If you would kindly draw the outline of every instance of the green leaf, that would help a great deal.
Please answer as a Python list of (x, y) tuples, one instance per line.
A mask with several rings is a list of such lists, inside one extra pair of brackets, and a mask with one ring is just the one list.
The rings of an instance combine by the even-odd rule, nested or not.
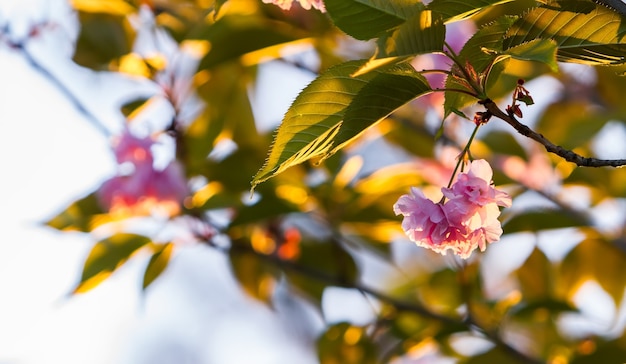
[(135, 36), (135, 31), (125, 16), (114, 15), (101, 13), (93, 13), (79, 12), (79, 19), (81, 26), (73, 59), (79, 65), (96, 70), (104, 70), (109, 69), (110, 63), (118, 58), (131, 52)]
[(345, 112), (343, 123), (334, 141), (334, 148), (330, 151), (331, 155), (357, 137), (367, 129), (383, 119), (399, 107), (420, 96), (432, 91), (426, 79), (409, 64), (399, 64), (379, 74), (365, 85), (358, 93)]
[(142, 286), (144, 290), (161, 275), (168, 265), (174, 248), (174, 244), (169, 243), (155, 245), (153, 248), (154, 253), (153, 254), (149, 261), (144, 274)]
[(251, 182), (253, 187), (290, 167), (313, 158), (320, 160), (326, 159), (364, 131), (404, 104), (430, 90), (424, 78), (415, 71), (410, 65), (400, 64), (387, 69), (374, 71), (354, 78), (349, 75), (360, 68), (366, 61), (351, 61), (332, 68), (320, 76), (304, 89), (287, 112), (277, 133), (267, 161)]
[(506, 234), (524, 231), (536, 231), (569, 227), (583, 226), (588, 225), (588, 221), (582, 221), (578, 216), (572, 216), (561, 210), (544, 210), (542, 211), (533, 211), (521, 213), (515, 216), (503, 224), (503, 229)]
[(616, 305), (619, 306), (623, 297), (624, 291), (626, 284), (626, 256), (623, 251), (604, 239), (591, 236), (579, 244), (572, 250), (567, 255), (560, 266), (559, 273), (560, 280), (557, 285), (560, 289), (560, 293), (566, 298), (571, 299), (581, 285), (590, 279), (596, 281), (613, 299)]
[(400, 26), (388, 32), (378, 40), (378, 51), (377, 58), (411, 56), (439, 51), (443, 50), (445, 35), (445, 26), (441, 20), (437, 15), (428, 10), (418, 12), (409, 18)]
[[(591, 65), (625, 63), (626, 43), (622, 40), (626, 34), (626, 27), (623, 16), (603, 6), (587, 2), (581, 2), (580, 6), (573, 4), (560, 8), (556, 3), (549, 6), (533, 9), (517, 21), (509, 30), (504, 41), (504, 50), (537, 39), (551, 39), (555, 41), (558, 47), (558, 61), (581, 63)], [(592, 10), (588, 12), (588, 7), (593, 5)]]
[(119, 267), (125, 263), (134, 252), (150, 242), (150, 238), (134, 234), (122, 233), (118, 233), (95, 244), (85, 261), (80, 281), (72, 293), (84, 293), (94, 288), (107, 278)]
[[(485, 72), (490, 65), (494, 62), (497, 56), (494, 51), (502, 51), (502, 46), (503, 38), (509, 28), (514, 22), (516, 18), (508, 17), (500, 17), (494, 22), (478, 30), (466, 43), (459, 53), (459, 60), (461, 64), (470, 63), (476, 72), (481, 73)], [(445, 91), (444, 114), (447, 118), (452, 112), (457, 113), (460, 109), (476, 102), (476, 98), (462, 93)], [(450, 76), (446, 81), (446, 89), (468, 89)], [(458, 66), (453, 66), (453, 70), (458, 68)]]
[(349, 35), (360, 40), (368, 40), (379, 36), (384, 32), (401, 24), (418, 11), (424, 9), (424, 5), (418, 0), (325, 0), (324, 2), (328, 13), (336, 26)]
[[(537, 39), (509, 48), (501, 54), (505, 57), (511, 57), (520, 60), (541, 62), (549, 66), (550, 69), (554, 72), (558, 72), (557, 55), (557, 46), (555, 41), (550, 39)], [(521, 98), (520, 101), (524, 101)]]
[(49, 226), (62, 231), (74, 231), (89, 232), (99, 225), (110, 221), (109, 215), (104, 213), (101, 208), (97, 197), (94, 192), (89, 195), (74, 202), (63, 211), (45, 223)]
[(486, 8), (497, 5), (513, 1), (514, 0), (434, 0), (428, 5), (428, 9), (432, 10), (437, 13), (441, 14), (446, 23), (462, 20), (471, 17)]

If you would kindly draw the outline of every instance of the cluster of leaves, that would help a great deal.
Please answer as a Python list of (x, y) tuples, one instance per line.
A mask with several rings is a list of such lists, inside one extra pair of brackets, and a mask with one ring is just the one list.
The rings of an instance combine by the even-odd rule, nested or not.
[[(318, 308), (326, 286), (356, 288), (382, 301), (376, 321), (362, 327), (343, 322), (329, 326), (317, 343), (321, 363), (385, 363), (433, 342), (439, 353), (467, 362), (570, 361), (577, 363), (621, 363), (626, 357), (626, 336), (611, 337), (566, 335), (559, 326), (560, 315), (578, 312), (573, 299), (584, 282), (596, 281), (620, 306), (626, 284), (625, 231), (602, 231), (588, 215), (563, 202), (568, 190), (582, 190), (590, 196), (589, 208), (626, 197), (626, 169), (576, 169), (555, 158), (552, 163), (562, 180), (558, 186), (536, 185), (508, 172), (503, 161), (516, 160), (528, 166), (536, 151), (507, 132), (489, 128), (472, 154), (493, 161), (497, 184), (509, 184), (514, 196), (534, 194), (551, 202), (550, 207), (533, 207), (509, 213), (504, 225), (505, 236), (534, 240), (546, 230), (572, 228), (579, 232), (579, 243), (561, 259), (550, 259), (538, 247), (506, 278), (515, 288), (506, 294), (491, 293), (484, 283), (490, 273), (478, 257), (461, 268), (450, 269), (441, 258), (422, 252), (426, 259), (413, 262), (407, 280), (387, 282), (387, 293), (362, 286), (360, 255), (374, 253), (391, 266), (390, 243), (402, 233), (390, 206), (411, 186), (428, 186), (431, 170), (392, 164), (370, 172), (361, 167), (371, 153), (359, 154), (358, 138), (368, 131), (419, 161), (438, 164), (435, 151), (439, 146), (456, 142), (454, 132), (467, 107), (486, 99), (500, 99), (516, 89), (518, 78), (530, 79), (547, 74), (564, 85), (561, 93), (540, 115), (535, 128), (556, 144), (593, 155), (593, 138), (609, 122), (626, 122), (626, 107), (621, 100), (626, 81), (616, 76), (626, 61), (625, 16), (593, 1), (434, 0), (427, 5), (417, 0), (324, 0), (328, 14), (294, 8), (289, 13), (255, 0), (133, 0), (74, 0), (81, 26), (74, 61), (95, 70), (125, 72), (129, 59), (142, 63), (146, 79), (154, 79), (165, 66), (133, 52), (137, 32), (132, 24), (142, 6), (155, 14), (155, 27), (166, 30), (179, 45), (203, 43), (207, 48), (193, 76), (195, 91), (206, 107), (191, 123), (172, 126), (178, 159), (189, 179), (207, 181), (185, 201), (182, 215), (208, 224), (231, 240), (226, 248), (213, 244), (211, 233), (199, 240), (229, 254), (233, 274), (249, 294), (271, 304), (275, 284), (285, 278), (294, 293), (308, 297)], [(297, 96), (274, 136), (257, 132), (248, 89), (255, 84), (260, 59), (278, 57), (281, 48), (302, 43), (315, 50), (320, 61), (320, 75)], [(75, 292), (92, 289), (140, 250), (152, 254), (142, 284), (145, 289), (165, 270), (176, 246), (171, 242), (155, 242), (150, 237), (119, 230), (94, 244)], [(115, 218), (101, 208), (94, 194), (75, 202), (47, 223), (56, 229), (89, 233), (115, 224)], [(411, 62), (417, 55), (447, 53), (452, 64), (444, 90), (435, 90)], [(443, 116), (457, 123), (438, 131), (432, 128), (424, 114), (411, 101), (434, 92), (445, 92)], [(450, 23), (470, 20), (480, 27), (457, 55), (445, 46), (446, 31)], [(481, 353), (466, 354), (451, 343), (460, 335), (475, 335), (476, 330), (495, 345)], [(585, 84), (559, 71), (558, 61), (585, 64), (597, 73), (597, 81)], [(347, 60), (338, 51), (343, 41), (376, 39), (372, 53)], [(206, 158), (226, 138), (236, 145), (235, 151), (222, 158)], [(213, 211), (227, 211), (231, 218), (225, 227), (215, 228), (206, 216)], [(139, 110), (148, 99), (128, 100), (124, 114)], [(517, 335), (525, 338), (522, 346), (504, 340)], [(253, 175), (254, 200), (246, 200)], [(428, 269), (418, 266), (428, 260)]]

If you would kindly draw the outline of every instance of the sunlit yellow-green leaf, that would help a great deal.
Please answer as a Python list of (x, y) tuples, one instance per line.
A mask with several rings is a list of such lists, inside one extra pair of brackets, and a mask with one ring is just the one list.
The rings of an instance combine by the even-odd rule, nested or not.
[(148, 263), (148, 264), (144, 273), (142, 288), (145, 289), (159, 277), (167, 267), (171, 257), (174, 248), (174, 244), (170, 243), (166, 243), (164, 244), (154, 245), (153, 250), (154, 252)]
[(377, 347), (368, 335), (368, 331), (366, 327), (353, 326), (347, 323), (339, 323), (330, 327), (319, 338), (317, 344), (318, 353), (320, 364), (373, 364), (378, 363), (377, 359)]
[(405, 56), (410, 56), (434, 52), (443, 50), (443, 46), (445, 37), (445, 27), (442, 21), (437, 15), (428, 10), (418, 12), (409, 18), (400, 26), (391, 30), (379, 39), (378, 44), (378, 51), (377, 58)]
[(556, 1), (547, 6), (533, 9), (521, 18), (508, 30), (503, 44), (506, 49), (537, 39), (551, 39), (555, 41), (558, 47), (558, 59), (562, 61), (579, 63), (591, 65), (604, 64), (617, 64), (625, 62), (626, 44), (624, 38), (626, 31), (625, 17), (607, 7), (589, 2), (564, 2), (560, 6)]
[(79, 11), (95, 13), (105, 13), (115, 15), (127, 15), (132, 13), (136, 11), (136, 8), (130, 5), (127, 1), (121, 0), (72, 0), (71, 3), (74, 8)]
[(597, 282), (613, 299), (618, 307), (624, 295), (624, 287), (626, 287), (626, 254), (621, 250), (610, 242), (598, 237), (594, 234), (576, 246), (564, 259), (559, 269), (559, 273), (560, 279), (557, 286), (563, 297), (571, 299), (577, 292), (581, 285), (589, 280)]
[(135, 234), (119, 233), (96, 243), (90, 252), (84, 264), (80, 282), (74, 290), (74, 293), (84, 293), (94, 288), (107, 278), (120, 266), (125, 263), (132, 254), (139, 249), (150, 242), (149, 238)]
[(557, 55), (557, 46), (554, 40), (548, 39), (537, 39), (509, 48), (502, 53), (501, 57), (511, 57), (518, 60), (542, 62), (547, 65), (554, 72), (558, 72)]
[(68, 231), (77, 231), (88, 232), (100, 225), (111, 221), (110, 216), (104, 212), (101, 208), (95, 193), (89, 195), (74, 202), (63, 211), (45, 223), (49, 226), (59, 230)]
[(401, 64), (388, 68), (382, 68), (372, 72), (355, 77), (350, 76), (367, 61), (351, 61), (332, 68), (316, 79), (300, 93), (286, 114), (276, 135), (268, 158), (265, 164), (252, 181), (253, 187), (292, 166), (314, 158), (322, 160), (330, 156), (367, 129), (407, 102), (430, 91), (428, 84), (410, 65)]
[(553, 292), (555, 282), (552, 272), (552, 267), (550, 262), (542, 251), (535, 249), (522, 265), (515, 272), (522, 292), (523, 300), (527, 302), (533, 302), (549, 298)]
[(444, 18), (446, 23), (460, 20), (468, 18), (476, 14), (482, 10), (489, 7), (513, 1), (514, 0), (433, 0), (428, 6), (429, 9), (439, 14)]

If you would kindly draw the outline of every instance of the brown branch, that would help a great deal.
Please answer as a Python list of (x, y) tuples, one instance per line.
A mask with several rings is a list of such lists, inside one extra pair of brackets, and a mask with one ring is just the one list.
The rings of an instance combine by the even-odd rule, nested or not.
[(487, 110), (495, 116), (506, 122), (522, 135), (534, 140), (543, 145), (548, 152), (553, 153), (578, 166), (587, 167), (621, 167), (626, 165), (626, 159), (618, 159), (608, 160), (582, 156), (570, 150), (554, 144), (541, 134), (534, 131), (527, 126), (518, 121), (515, 117), (504, 112), (490, 99), (479, 101), (480, 104), (484, 105)]
[(481, 327), (471, 319), (462, 320), (436, 313), (418, 304), (397, 299), (375, 289), (356, 282), (349, 282), (343, 279), (309, 267), (301, 265), (294, 261), (285, 260), (275, 255), (267, 255), (256, 251), (249, 246), (244, 244), (232, 244), (230, 248), (219, 247), (213, 244), (208, 240), (207, 244), (225, 253), (238, 254), (249, 254), (259, 259), (274, 265), (279, 268), (325, 283), (332, 286), (355, 289), (363, 293), (371, 296), (394, 307), (397, 311), (411, 312), (426, 318), (441, 322), (445, 324), (454, 325), (465, 326), (470, 330), (474, 330), (482, 334), (499, 348), (525, 363), (534, 364), (538, 364), (543, 363), (543, 361), (533, 358), (515, 348), (504, 341), (497, 332), (491, 332)]

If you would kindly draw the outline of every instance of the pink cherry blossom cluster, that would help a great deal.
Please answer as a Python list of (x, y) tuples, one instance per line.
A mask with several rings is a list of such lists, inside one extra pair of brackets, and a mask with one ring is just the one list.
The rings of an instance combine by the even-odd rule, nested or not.
[(101, 205), (111, 213), (124, 216), (131, 215), (150, 215), (158, 209), (170, 216), (178, 214), (182, 202), (189, 192), (180, 166), (175, 162), (169, 163), (163, 170), (156, 170), (153, 165), (155, 160), (151, 150), (154, 142), (151, 137), (139, 138), (133, 135), (126, 129), (115, 144), (114, 151), (117, 162), (121, 166), (128, 167), (126, 173), (122, 167), (119, 174), (104, 182), (98, 191), (98, 197)]
[[(304, 9), (308, 10), (312, 7), (322, 12), (326, 12), (325, 6), (322, 0), (297, 0)], [(290, 10), (294, 0), (263, 0), (264, 3), (272, 3), (278, 6), (284, 10)]]
[(432, 250), (443, 255), (449, 250), (464, 259), (468, 258), (475, 249), (485, 250), (487, 244), (499, 240), (502, 230), (498, 217), (500, 213), (498, 206), (509, 207), (512, 199), (505, 193), (491, 186), (493, 173), (489, 164), (484, 160), (477, 160), (469, 163), (469, 170), (465, 173), (460, 173), (457, 179), (450, 187), (441, 189), (446, 201), (436, 203), (426, 197), (419, 189), (413, 187), (410, 194), (401, 196), (393, 207), (395, 213), (404, 215), (402, 227), (409, 239), (418, 245)]

